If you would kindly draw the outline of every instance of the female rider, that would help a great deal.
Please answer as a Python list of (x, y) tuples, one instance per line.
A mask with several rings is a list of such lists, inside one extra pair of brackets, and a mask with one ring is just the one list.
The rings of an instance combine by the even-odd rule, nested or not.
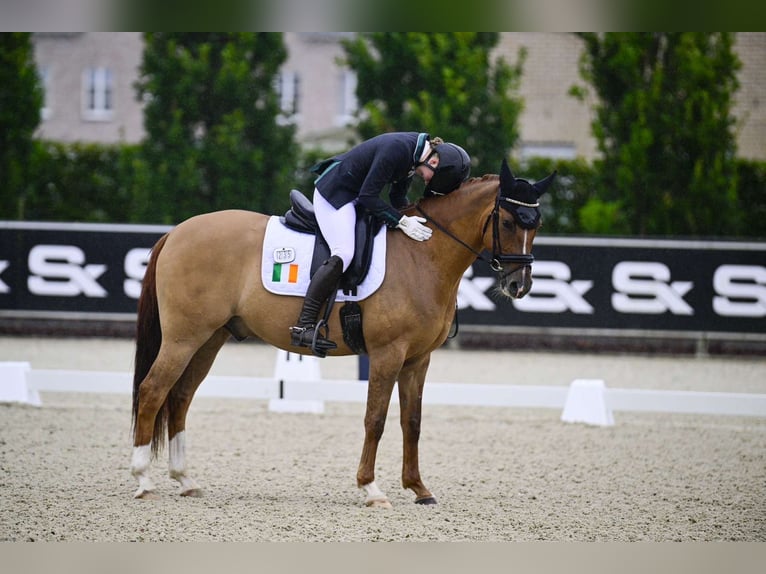
[[(318, 356), (325, 357), (328, 350), (335, 349), (337, 345), (317, 332), (316, 326), (320, 310), (338, 285), (341, 276), (352, 261), (355, 245), (356, 204), (360, 204), (390, 228), (399, 229), (409, 237), (417, 241), (424, 241), (430, 238), (432, 230), (423, 224), (427, 221), (423, 217), (402, 215), (399, 210), (407, 205), (407, 192), (415, 174), (425, 181), (425, 196), (449, 194), (468, 178), (470, 171), (470, 158), (462, 147), (431, 137), (427, 133), (407, 132), (394, 132), (379, 135), (363, 142), (346, 152), (321, 162), (311, 169), (317, 176), (313, 200), (316, 217), (320, 229), (330, 248), (330, 256), (316, 271), (310, 282), (297, 323), (290, 328), (292, 345), (310, 347)], [(380, 197), (382, 191), (390, 183), (389, 204)]]

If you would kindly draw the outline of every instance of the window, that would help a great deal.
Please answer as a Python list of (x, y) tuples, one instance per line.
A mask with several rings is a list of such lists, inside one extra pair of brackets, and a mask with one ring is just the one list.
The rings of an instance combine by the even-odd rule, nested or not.
[(357, 77), (355, 73), (348, 70), (341, 71), (340, 81), (338, 107), (338, 113), (336, 117), (336, 124), (340, 126), (344, 126), (352, 122), (355, 114), (358, 108), (358, 102), (356, 97)]
[(541, 157), (553, 159), (574, 159), (576, 156), (575, 144), (567, 142), (522, 142), (520, 149), (520, 160), (526, 160), (533, 157)]
[(279, 74), (277, 81), (277, 90), (280, 100), (280, 108), (284, 116), (289, 118), (300, 113), (300, 80), (299, 75), (295, 72), (290, 72), (284, 71)]
[(110, 69), (101, 67), (86, 69), (83, 74), (83, 99), (82, 112), (84, 120), (93, 121), (108, 121), (112, 119), (114, 110), (114, 96), (113, 75)]
[(39, 81), (43, 94), (43, 104), (41, 110), (41, 118), (45, 120), (49, 119), (52, 114), (50, 90), (50, 76), (51, 76), (49, 68), (46, 67), (39, 69)]

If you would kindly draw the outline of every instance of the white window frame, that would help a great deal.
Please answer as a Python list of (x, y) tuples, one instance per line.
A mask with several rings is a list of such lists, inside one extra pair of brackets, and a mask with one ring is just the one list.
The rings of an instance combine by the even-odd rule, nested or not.
[(284, 121), (294, 121), (300, 118), (301, 112), (301, 95), (300, 76), (297, 72), (291, 71), (281, 71), (277, 78), (277, 92), (279, 96), (281, 115)]
[(519, 147), (519, 155), (521, 160), (524, 161), (534, 157), (569, 160), (576, 158), (576, 145), (572, 142), (567, 142), (523, 141)]
[(51, 77), (50, 67), (39, 68), (39, 82), (43, 92), (43, 101), (40, 113), (42, 120), (49, 120), (52, 116), (51, 93), (50, 87)]
[(354, 121), (354, 116), (358, 109), (358, 101), (356, 95), (357, 81), (358, 81), (356, 73), (350, 70), (342, 70), (339, 79), (338, 104), (337, 114), (335, 120), (335, 125), (345, 127)]
[(114, 73), (108, 67), (91, 67), (84, 70), (82, 76), (82, 86), (81, 107), (83, 119), (87, 121), (110, 121), (114, 118), (115, 96), (115, 90)]

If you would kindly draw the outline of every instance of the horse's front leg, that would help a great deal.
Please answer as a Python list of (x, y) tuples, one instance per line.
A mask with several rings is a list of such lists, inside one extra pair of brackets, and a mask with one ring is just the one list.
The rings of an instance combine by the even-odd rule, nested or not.
[(374, 470), (378, 445), (383, 433), (388, 409), (393, 388), (398, 371), (398, 367), (382, 367), (371, 357), (366, 411), (364, 423), (365, 429), (365, 435), (361, 458), (357, 474), (357, 485), (366, 492), (365, 504), (369, 507), (391, 508), (390, 502), (385, 494), (376, 484)]
[(406, 363), (399, 376), (400, 421), (403, 437), (403, 453), (402, 486), (413, 491), (416, 497), (415, 502), (419, 504), (436, 504), (436, 500), (423, 483), (420, 475), (419, 466), (418, 444), (420, 435), (422, 404), (422, 395), (426, 374), (430, 361), (430, 354), (411, 360)]

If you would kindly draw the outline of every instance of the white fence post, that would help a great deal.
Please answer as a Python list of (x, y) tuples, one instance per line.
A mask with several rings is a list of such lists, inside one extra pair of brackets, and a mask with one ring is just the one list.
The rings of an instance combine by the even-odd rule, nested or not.
[(16, 402), (30, 404), (36, 406), (41, 406), (41, 400), (38, 391), (29, 387), (27, 378), (31, 368), (29, 362), (0, 362), (0, 402)]
[(319, 383), (321, 379), (320, 365), (317, 357), (290, 352), (278, 349), (274, 373), (274, 377), (279, 383), (279, 398), (272, 398), (269, 402), (269, 411), (276, 412), (296, 412), (320, 414), (324, 412), (324, 401), (292, 398), (289, 395), (290, 381), (313, 382)]
[(592, 425), (605, 426), (614, 425), (613, 414), (606, 400), (605, 385), (603, 380), (587, 379), (576, 379), (570, 385), (561, 419), (564, 422), (575, 423), (579, 422)]

